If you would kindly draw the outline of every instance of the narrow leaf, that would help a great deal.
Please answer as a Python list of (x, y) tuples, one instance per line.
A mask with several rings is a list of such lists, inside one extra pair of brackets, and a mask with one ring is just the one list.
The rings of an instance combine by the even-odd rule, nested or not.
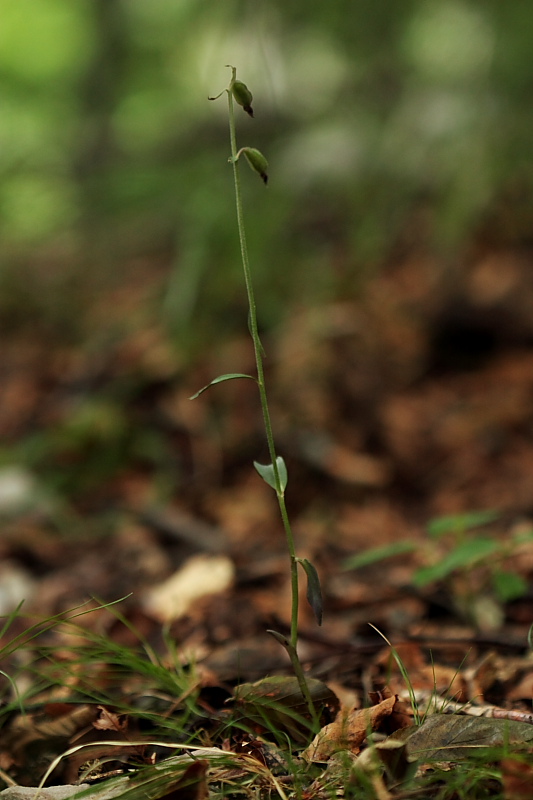
[(284, 636), (278, 632), (267, 628), (266, 632), (273, 636), (279, 644), (288, 649), (291, 646), (289, 640)]
[(354, 556), (352, 556), (343, 561), (342, 568), (347, 570), (360, 568), (401, 554), (412, 552), (417, 548), (417, 543), (409, 541), (402, 541), (366, 550)]
[(430, 536), (436, 538), (447, 534), (462, 533), (494, 522), (502, 515), (494, 510), (484, 510), (482, 511), (469, 512), (461, 514), (438, 517), (432, 520), (429, 524), (427, 529)]
[(318, 625), (322, 625), (323, 609), (323, 605), (321, 588), (318, 573), (313, 564), (307, 559), (297, 559), (304, 569), (307, 576), (307, 599), (312, 609)]
[[(274, 468), (272, 464), (264, 465), (254, 461), (254, 467), (265, 482), (277, 492), (278, 490)], [(281, 456), (277, 456), (276, 461), (280, 484), (279, 489), (282, 493), (284, 492), (288, 481), (288, 475), (286, 466), (284, 460)]]
[(456, 569), (463, 569), (468, 566), (481, 562), (497, 552), (502, 547), (496, 540), (485, 538), (475, 538), (467, 540), (459, 545), (433, 565), (419, 569), (414, 575), (413, 582), (418, 587), (422, 587), (432, 582), (444, 579)]
[(253, 380), (257, 380), (254, 377), (248, 374), (238, 373), (229, 373), (217, 377), (209, 383), (196, 392), (196, 393), (189, 397), (190, 400), (196, 399), (199, 396), (205, 391), (212, 386), (229, 380), (244, 378)]

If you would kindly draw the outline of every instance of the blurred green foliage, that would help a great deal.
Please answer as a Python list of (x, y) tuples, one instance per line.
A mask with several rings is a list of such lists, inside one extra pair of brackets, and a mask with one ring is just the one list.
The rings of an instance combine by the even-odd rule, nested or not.
[(357, 285), (358, 278), (405, 236), (436, 248), (454, 247), (507, 197), (526, 210), (512, 235), (523, 235), (530, 221), (532, 91), (533, 65), (529, 32), (533, 23), (533, 6), (489, 0), (340, 0), (333, 4), (310, 0), (279, 4), (261, 0), (75, 0), (1, 0), (0, 57), (3, 97), (0, 119), (0, 227), (3, 243), (0, 289), (12, 295), (14, 272), (25, 282), (43, 259), (66, 271), (69, 283), (95, 275), (118, 282), (126, 280), (128, 258), (160, 255), (170, 269), (160, 311), (182, 339), (193, 328), (214, 338), (242, 307), (225, 104), (206, 102), (228, 84), (230, 62), (253, 91), (256, 119), (239, 118), (239, 145), (259, 147), (269, 160), (271, 176), (267, 191), (248, 175), (244, 181), (251, 254), (261, 300), (262, 325), (274, 322), (288, 293), (310, 302)]

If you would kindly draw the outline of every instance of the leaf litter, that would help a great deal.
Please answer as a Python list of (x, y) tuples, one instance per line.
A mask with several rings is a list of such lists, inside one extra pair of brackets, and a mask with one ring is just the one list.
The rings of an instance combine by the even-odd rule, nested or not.
[[(213, 375), (228, 375), (228, 364), (253, 373), (252, 355), (243, 340), (227, 341), (185, 370), (173, 356), (164, 330), (154, 322), (147, 331), (130, 326), (131, 302), (123, 292), (124, 310), (113, 297), (113, 318), (120, 333), (97, 355), (94, 349), (13, 338), (5, 347), (0, 419), (5, 469), (0, 476), (2, 522), (0, 592), (6, 624), (2, 636), (3, 709), (0, 732), (0, 777), (12, 793), (37, 785), (57, 758), (43, 793), (70, 787), (103, 797), (107, 789), (132, 796), (192, 798), (238, 794), (244, 785), (265, 795), (292, 796), (296, 760), (307, 791), (320, 793), (342, 773), (348, 786), (367, 781), (377, 797), (398, 797), (426, 764), (464, 762), (481, 754), (501, 769), (491, 795), (517, 800), (531, 788), (533, 665), (528, 644), (533, 568), (530, 499), (533, 362), (530, 348), (533, 288), (519, 258), (512, 290), (505, 297), (488, 292), (496, 264), (481, 252), (451, 292), (435, 287), (435, 265), (421, 258), (407, 258), (371, 280), (359, 299), (294, 309), (270, 346), (269, 378), (276, 390), (275, 419), (290, 478), (288, 497), (305, 564), (317, 565), (323, 590), (324, 628), (316, 629), (311, 608), (302, 615), (300, 653), (324, 703), (321, 731), (312, 738), (304, 705), (299, 703), (292, 680), (286, 654), (263, 633), (268, 628), (287, 630), (291, 605), (282, 540), (269, 487), (255, 474), (252, 461), (266, 462), (252, 381), (224, 381), (192, 405), (187, 399)], [(223, 557), (228, 577), (218, 584), (197, 574), (192, 598), (178, 606), (160, 590), (184, 579), (188, 564)], [(405, 665), (423, 721), (415, 726), (404, 676), (369, 622), (385, 633)], [(468, 352), (468, 331), (478, 325), (493, 329), (495, 346), (485, 353)], [(474, 512), (489, 515), (490, 527), (472, 531), (463, 519)], [(521, 577), (515, 596), (498, 593), (505, 573)], [(89, 600), (88, 613), (69, 626), (69, 610)], [(369, 545), (382, 548), (389, 558), (363, 563)], [(194, 739), (205, 747), (168, 757), (168, 747), (185, 748)], [(350, 702), (338, 710), (332, 687)], [(463, 331), (463, 349), (453, 337), (453, 325)], [(116, 614), (105, 604), (125, 596)], [(342, 569), (350, 557), (358, 568)]]

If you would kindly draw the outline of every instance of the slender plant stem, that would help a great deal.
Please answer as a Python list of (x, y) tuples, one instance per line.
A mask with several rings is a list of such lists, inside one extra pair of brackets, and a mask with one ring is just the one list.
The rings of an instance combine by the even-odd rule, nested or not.
[(236, 139), (236, 131), (234, 115), (234, 107), (232, 93), (228, 90), (229, 123), (230, 129), (231, 157), (234, 179), (237, 220), (242, 261), (249, 307), (249, 325), (254, 348), (259, 391), (267, 442), (275, 480), (277, 497), (288, 546), (290, 558), (292, 603), (290, 644), (296, 649), (298, 637), (298, 621), (299, 607), (297, 562), (294, 539), (285, 503), (284, 490), (281, 483), (266, 391), (263, 363), (263, 350), (258, 330), (256, 305), (248, 254), (245, 230)]
[[(284, 493), (285, 489), (280, 475), (266, 391), (263, 362), (263, 349), (258, 330), (256, 305), (246, 239), (241, 191), (233, 97), (231, 87), (227, 90), (230, 134), (231, 156), (233, 171), (238, 229), (241, 253), (249, 310), (249, 327), (253, 343), (259, 392), (268, 448), (274, 476), (275, 488), (289, 553), (291, 582), (291, 625), (290, 641), (272, 631), (274, 635), (285, 647), (291, 660), (302, 694), (305, 698), (312, 718), (315, 731), (319, 730), (320, 724), (297, 652), (298, 634), (299, 600), (298, 565), (293, 534), (286, 506)], [(233, 81), (235, 80), (235, 69), (232, 67)]]

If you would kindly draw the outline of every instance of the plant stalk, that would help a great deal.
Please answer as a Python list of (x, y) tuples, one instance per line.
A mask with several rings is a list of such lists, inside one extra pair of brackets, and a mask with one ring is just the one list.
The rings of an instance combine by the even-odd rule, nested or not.
[[(233, 171), (237, 221), (242, 262), (249, 309), (249, 327), (253, 344), (256, 367), (257, 381), (269, 455), (273, 470), (276, 494), (290, 558), (291, 594), (291, 615), (290, 640), (282, 642), (288, 653), (303, 696), (307, 703), (316, 731), (320, 726), (318, 718), (297, 652), (298, 634), (299, 596), (298, 565), (293, 534), (285, 502), (284, 489), (280, 476), (266, 390), (263, 362), (263, 349), (258, 330), (257, 310), (249, 261), (244, 220), (237, 147), (233, 97), (231, 87), (227, 90), (230, 134), (231, 160)], [(235, 80), (236, 69), (232, 68), (232, 81)]]
[(293, 647), (297, 648), (299, 603), (297, 563), (294, 539), (287, 511), (277, 463), (277, 457), (266, 392), (263, 362), (263, 349), (258, 330), (256, 305), (247, 247), (244, 220), (237, 149), (233, 97), (228, 90), (228, 96), (231, 154), (234, 180), (237, 220), (242, 261), (249, 308), (249, 326), (253, 343), (260, 399), (270, 460), (273, 468), (276, 486), (276, 493), (290, 557), (292, 606), (291, 611), (291, 623), (290, 642)]

